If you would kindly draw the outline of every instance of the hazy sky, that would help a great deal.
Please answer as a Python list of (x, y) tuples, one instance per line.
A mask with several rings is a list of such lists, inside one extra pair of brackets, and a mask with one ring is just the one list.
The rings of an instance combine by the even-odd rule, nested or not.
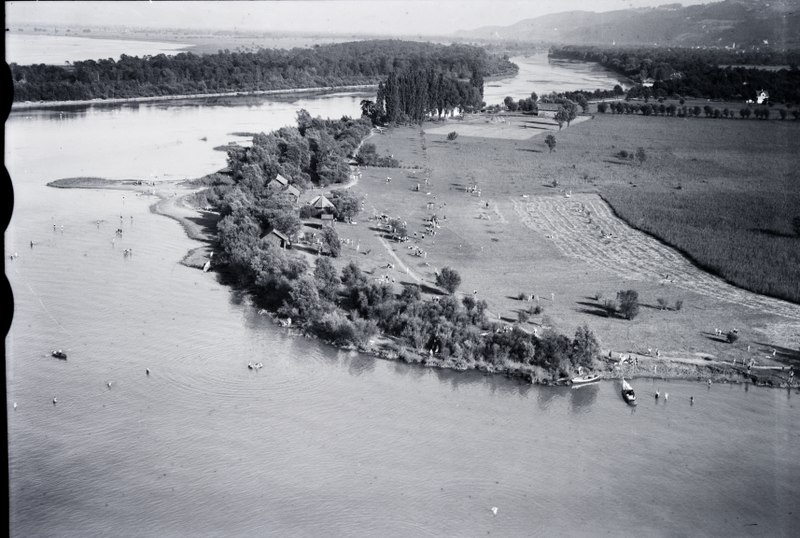
[[(490, 25), (509, 25), (519, 20), (557, 12), (575, 10), (606, 11), (631, 7), (649, 7), (670, 3), (669, 0), (495, 0), (436, 1), (432, 0), (384, 0), (360, 1), (320, 0), (314, 1), (251, 1), (151, 2), (147, 1), (109, 2), (6, 2), (6, 26), (27, 23), (71, 25), (122, 25), (136, 27), (279, 31), (284, 32), (326, 32), (388, 34), (447, 34), (460, 29), (469, 29)], [(684, 0), (683, 5), (705, 3), (709, 0)]]

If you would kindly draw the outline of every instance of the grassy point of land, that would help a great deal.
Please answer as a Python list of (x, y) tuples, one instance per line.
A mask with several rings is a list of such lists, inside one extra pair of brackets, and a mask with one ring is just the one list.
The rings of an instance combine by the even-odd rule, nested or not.
[[(357, 225), (335, 224), (340, 237), (351, 240), (336, 265), (355, 259), (375, 278), (395, 279), (396, 290), (421, 278), (425, 290), (435, 290), (435, 271), (446, 266), (455, 268), (464, 279), (458, 293), (487, 299), (493, 318), (515, 323), (521, 310), (542, 307), (521, 325), (532, 332), (551, 326), (568, 335), (585, 322), (598, 335), (605, 351), (654, 355), (656, 350), (677, 365), (671, 374), (692, 377), (695, 372), (725, 371), (726, 363), (754, 359), (757, 365), (800, 364), (800, 306), (749, 293), (704, 273), (664, 244), (626, 226), (598, 195), (616, 204), (627, 190), (640, 195), (639, 203), (662, 204), (657, 192), (671, 192), (673, 182), (719, 210), (720, 189), (747, 195), (754, 188), (780, 206), (789, 189), (786, 164), (791, 150), (793, 125), (718, 120), (600, 116), (554, 133), (558, 140), (557, 151), (550, 153), (541, 136), (517, 139), (480, 116), (461, 122), (395, 128), (371, 139), (380, 154), (392, 154), (404, 168), (362, 168), (362, 178), (352, 189), (367, 199)], [(634, 321), (606, 317), (596, 293), (611, 299), (621, 289), (637, 289), (642, 307)], [(407, 221), (410, 242), (395, 242), (369, 217), (382, 214)], [(619, 226), (617, 241), (597, 235), (597, 242), (578, 235), (599, 225)], [(648, 158), (641, 164), (613, 156), (622, 149), (634, 150), (643, 145)], [(436, 235), (422, 237), (425, 219), (435, 214), (442, 220)], [(737, 329), (742, 337), (732, 345), (714, 333), (716, 329)], [(684, 281), (660, 272), (660, 262), (679, 272)], [(580, 206), (596, 210), (596, 215), (579, 214)], [(727, 144), (748, 145), (741, 153)], [(533, 302), (519, 299), (520, 294), (537, 297)], [(460, 132), (455, 140), (446, 139), (450, 131)], [(485, 124), (485, 137), (475, 136)], [(620, 264), (599, 263), (608, 258)], [(762, 140), (750, 145), (751, 136)]]

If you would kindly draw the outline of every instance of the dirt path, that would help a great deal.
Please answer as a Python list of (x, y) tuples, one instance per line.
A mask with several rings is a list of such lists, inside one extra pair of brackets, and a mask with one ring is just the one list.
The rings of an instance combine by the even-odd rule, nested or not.
[(599, 196), (592, 194), (576, 194), (568, 198), (564, 196), (537, 196), (524, 200), (512, 199), (513, 206), (525, 226), (547, 236), (563, 254), (584, 261), (592, 267), (609, 271), (627, 279), (669, 284), (720, 300), (796, 320), (800, 320), (800, 306), (740, 289), (698, 268), (679, 253), (646, 234), (632, 228), (614, 215), (611, 209)]

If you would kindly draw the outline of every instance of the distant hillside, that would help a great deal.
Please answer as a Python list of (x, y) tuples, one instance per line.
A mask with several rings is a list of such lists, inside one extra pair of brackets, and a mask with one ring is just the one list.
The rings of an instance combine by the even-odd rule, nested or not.
[(503, 40), (538, 41), (570, 44), (708, 46), (731, 46), (735, 44), (737, 48), (763, 47), (792, 48), (800, 47), (800, 0), (726, 0), (721, 2), (684, 7), (679, 4), (670, 4), (652, 8), (638, 8), (599, 13), (586, 11), (564, 12), (521, 21), (513, 25), (504, 27), (485, 27), (456, 33), (461, 38)]

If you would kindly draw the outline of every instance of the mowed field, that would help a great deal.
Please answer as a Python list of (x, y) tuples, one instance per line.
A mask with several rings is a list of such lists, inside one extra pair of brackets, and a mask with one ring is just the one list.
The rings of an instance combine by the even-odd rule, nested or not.
[[(641, 353), (658, 349), (662, 358), (730, 361), (755, 359), (757, 364), (800, 363), (800, 306), (742, 290), (700, 269), (682, 254), (622, 221), (607, 202), (635, 207), (641, 194), (647, 203), (674, 207), (661, 201), (673, 193), (707, 199), (729, 192), (747, 194), (757, 189), (774, 204), (798, 194), (788, 163), (800, 127), (791, 123), (598, 115), (557, 132), (557, 150), (550, 154), (541, 135), (524, 138), (503, 135), (501, 126), (474, 117), (462, 133), (460, 121), (394, 129), (370, 139), (380, 154), (391, 153), (405, 168), (395, 169), (365, 168), (353, 189), (366, 197), (365, 211), (354, 225), (336, 224), (340, 236), (349, 242), (337, 264), (354, 259), (376, 279), (392, 282), (399, 289), (405, 282), (434, 287), (435, 271), (447, 265), (457, 270), (464, 280), (458, 292), (487, 300), (492, 316), (513, 323), (519, 310), (539, 304), (544, 310), (524, 325), (529, 331), (551, 326), (568, 335), (585, 322), (597, 333), (604, 349), (624, 353)], [(642, 310), (634, 321), (605, 317), (595, 296), (613, 298), (622, 289), (638, 290)], [(383, 213), (407, 221), (410, 240), (406, 243), (392, 242), (376, 218)], [(641, 166), (613, 157), (620, 149), (633, 150), (644, 146), (648, 158)], [(739, 329), (740, 341), (729, 345), (715, 335), (715, 329)], [(441, 223), (434, 236), (426, 232), (425, 219), (435, 214)], [(780, 209), (774, 209), (775, 219), (760, 226), (778, 231)], [(730, 148), (732, 140), (742, 144), (754, 138), (753, 150)], [(520, 293), (536, 296), (534, 303), (517, 299)], [(446, 132), (459, 132), (457, 140), (447, 141)], [(670, 309), (659, 309), (658, 299), (665, 300)], [(481, 123), (487, 126), (484, 137), (479, 136)], [(684, 301), (681, 310), (674, 309), (675, 301)]]

